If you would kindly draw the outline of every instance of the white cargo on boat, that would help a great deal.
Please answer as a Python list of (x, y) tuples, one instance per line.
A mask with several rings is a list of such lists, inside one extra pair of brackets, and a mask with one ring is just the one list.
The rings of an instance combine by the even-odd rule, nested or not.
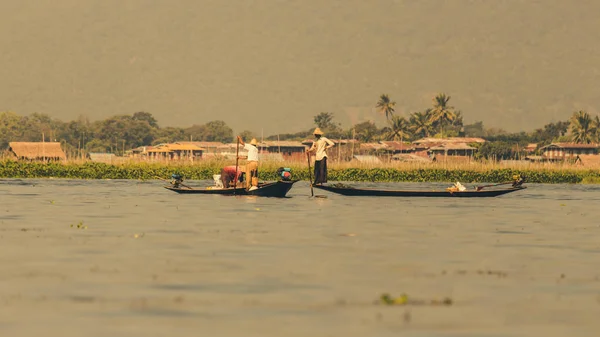
[(466, 187), (459, 182), (456, 182), (455, 185), (456, 189), (457, 187), (459, 191), (465, 191), (466, 189)]
[(219, 188), (223, 188), (223, 184), (221, 180), (221, 175), (219, 174), (217, 175), (213, 175), (213, 178), (215, 183), (215, 187)]

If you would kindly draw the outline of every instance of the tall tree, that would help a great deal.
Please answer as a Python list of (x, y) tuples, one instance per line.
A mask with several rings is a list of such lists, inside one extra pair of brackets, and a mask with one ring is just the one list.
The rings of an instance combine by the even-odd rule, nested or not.
[(460, 128), (464, 126), (463, 122), (463, 118), (462, 111), (458, 110), (459, 111), (454, 112), (455, 115), (452, 121), (451, 120), (451, 125), (454, 127)]
[(440, 93), (434, 97), (433, 101), (432, 118), (432, 122), (439, 123), (442, 137), (444, 136), (444, 126), (454, 120), (456, 116), (454, 112), (454, 108), (448, 104), (451, 97), (443, 93)]
[(596, 143), (600, 142), (600, 118), (597, 114), (594, 118), (594, 131), (593, 136), (595, 144)]
[(132, 148), (145, 145), (150, 145), (154, 139), (155, 136), (153, 128), (144, 120), (134, 120), (131, 116), (125, 115), (120, 115), (118, 116), (114, 116), (100, 122), (96, 127), (97, 129), (96, 133), (99, 139), (103, 141), (109, 146), (114, 146), (115, 149)]
[(169, 143), (183, 140), (184, 141), (190, 141), (189, 135), (186, 139), (183, 128), (175, 127), (164, 127), (166, 128), (161, 128), (157, 130), (156, 135), (156, 139), (153, 140), (152, 145), (164, 143)]
[(543, 144), (548, 144), (560, 138), (565, 136), (568, 132), (570, 125), (570, 121), (558, 121), (558, 122), (546, 124), (543, 128), (539, 128), (531, 133), (530, 141), (535, 142), (539, 142)]
[(471, 124), (464, 125), (464, 133), (466, 137), (484, 137), (486, 136), (486, 132), (482, 121), (478, 121)]
[(321, 129), (328, 137), (335, 138), (341, 137), (342, 133), (341, 127), (339, 123), (334, 122), (334, 114), (329, 112), (322, 112), (317, 115), (314, 118), (315, 125)]
[(206, 124), (207, 132), (205, 139), (208, 141), (218, 141), (226, 143), (233, 141), (233, 131), (224, 121), (218, 120), (214, 120), (216, 121), (211, 121)]
[(68, 144), (77, 149), (84, 148), (84, 145), (92, 139), (94, 135), (92, 131), (91, 124), (86, 116), (79, 116), (78, 120), (73, 120), (63, 125), (58, 134), (59, 140), (64, 140)]
[(4, 150), (8, 146), (9, 142), (21, 140), (21, 137), (23, 133), (21, 121), (22, 117), (12, 112), (0, 112), (0, 151)]
[(492, 160), (501, 160), (514, 159), (518, 157), (518, 155), (523, 155), (522, 150), (518, 151), (516, 145), (512, 142), (497, 141), (495, 142), (487, 142), (480, 146), (477, 152), (476, 156), (480, 158), (484, 158)]
[(395, 113), (395, 108), (396, 102), (391, 100), (388, 94), (382, 94), (376, 104), (376, 107), (380, 113), (384, 114), (389, 121), (393, 115), (394, 111)]
[(327, 112), (322, 112), (320, 113), (314, 117), (314, 122), (316, 126), (322, 129), (326, 129), (333, 125), (334, 125), (333, 120), (333, 113)]
[(49, 115), (41, 113), (33, 113), (32, 115), (21, 117), (21, 123), (23, 130), (23, 139), (29, 141), (42, 141), (43, 137), (47, 141), (54, 141), (57, 137), (57, 132), (61, 127), (63, 123), (57, 120), (52, 119)]
[(185, 129), (185, 134), (187, 140), (191, 135), (194, 140), (221, 142), (227, 143), (233, 141), (233, 131), (224, 121), (218, 120), (208, 122), (204, 125), (193, 125), (192, 127)]
[(597, 132), (597, 126), (595, 122), (592, 118), (586, 111), (580, 110), (581, 111), (574, 112), (572, 116), (570, 121), (571, 139), (576, 143), (580, 143), (587, 144), (591, 143), (595, 141), (595, 136)]
[(410, 130), (410, 125), (408, 121), (403, 117), (397, 116), (392, 116), (390, 123), (390, 131), (386, 137), (388, 139), (396, 141), (402, 141), (410, 139), (411, 135)]
[(151, 113), (145, 112), (137, 112), (133, 114), (132, 119), (135, 120), (146, 121), (151, 127), (155, 128), (159, 128), (157, 120), (155, 119)]
[(252, 138), (256, 138), (256, 136), (253, 132), (248, 130), (245, 130), (240, 133), (240, 137), (246, 142), (250, 142)]
[(354, 125), (353, 128), (355, 132), (355, 139), (356, 139), (362, 142), (368, 142), (372, 140), (378, 133), (377, 127), (372, 121), (367, 121)]
[(433, 131), (433, 127), (431, 115), (431, 109), (428, 109), (424, 112), (416, 112), (411, 114), (410, 121), (410, 127), (413, 134), (415, 136), (422, 138), (426, 137), (430, 137)]

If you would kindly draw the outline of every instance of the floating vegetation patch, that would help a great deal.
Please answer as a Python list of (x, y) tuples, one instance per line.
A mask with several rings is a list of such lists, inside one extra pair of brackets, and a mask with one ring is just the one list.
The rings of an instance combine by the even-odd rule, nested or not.
[(419, 305), (442, 306), (449, 306), (453, 304), (453, 300), (451, 298), (435, 299), (429, 300), (417, 299), (410, 297), (406, 294), (402, 294), (398, 297), (393, 297), (386, 293), (385, 293), (380, 296), (378, 303), (389, 305)]
[(75, 225), (76, 224), (71, 224), (70, 226), (71, 228), (86, 229), (88, 228), (87, 225), (84, 225), (82, 220), (81, 222), (80, 220), (80, 222)]
[[(427, 167), (429, 168), (353, 168), (346, 168), (333, 168), (328, 171), (328, 180), (333, 181), (379, 182), (447, 182), (478, 183), (482, 182), (495, 183), (511, 181), (514, 174), (519, 174), (527, 177), (526, 183), (600, 183), (600, 170), (566, 169), (554, 169), (536, 168), (530, 169), (490, 168), (480, 169)], [(0, 163), (0, 178), (59, 178), (82, 179), (122, 179), (153, 180), (158, 178), (168, 179), (174, 174), (179, 174), (187, 180), (212, 180), (214, 174), (220, 174), (223, 163), (207, 161), (192, 165), (169, 165), (157, 163), (131, 163), (114, 165), (102, 163), (87, 162), (83, 163), (46, 163), (24, 162), (3, 159)], [(280, 178), (278, 171), (280, 163), (261, 163), (259, 170), (259, 179), (264, 180), (276, 180)], [(309, 173), (306, 167), (291, 163), (286, 166), (291, 168), (293, 179), (309, 180)]]
[[(456, 270), (453, 274), (462, 275), (473, 274), (482, 275), (495, 276), (499, 278), (506, 278), (508, 275), (508, 273), (503, 271), (495, 270), (479, 270), (468, 272), (470, 271), (464, 270)], [(442, 275), (445, 275), (449, 273), (446, 270), (442, 271)]]

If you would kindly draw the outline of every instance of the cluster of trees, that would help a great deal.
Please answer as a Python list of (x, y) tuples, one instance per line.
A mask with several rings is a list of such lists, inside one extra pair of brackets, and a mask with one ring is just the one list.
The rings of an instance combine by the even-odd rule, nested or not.
[[(211, 121), (202, 125), (193, 125), (187, 128), (169, 127), (161, 128), (154, 117), (149, 112), (137, 112), (132, 115), (124, 115), (114, 116), (104, 120), (91, 122), (84, 116), (69, 122), (64, 122), (44, 114), (35, 113), (28, 116), (21, 116), (11, 112), (0, 112), (0, 148), (5, 149), (10, 141), (57, 141), (62, 143), (67, 151), (72, 153), (81, 150), (88, 152), (104, 152), (121, 153), (125, 150), (141, 146), (185, 140), (233, 142), (233, 130), (224, 122), (219, 120)], [(252, 133), (245, 131), (243, 135), (250, 137)]]
[[(346, 129), (342, 128), (340, 123), (335, 122), (333, 112), (322, 112), (314, 117), (314, 124), (324, 131), (327, 137), (334, 139), (354, 139), (364, 142), (387, 140), (407, 141), (427, 137), (447, 137), (463, 135), (468, 126), (463, 124), (463, 119), (461, 111), (455, 111), (453, 107), (449, 105), (450, 96), (440, 94), (436, 96), (432, 107), (420, 112), (414, 112), (407, 118), (395, 114), (395, 102), (390, 99), (389, 95), (383, 94), (376, 103), (376, 107), (381, 114), (385, 115), (388, 124), (380, 128), (372, 121), (367, 121), (356, 124)], [(270, 136), (266, 139), (294, 139), (298, 140), (310, 136), (313, 129), (295, 133)]]
[[(550, 123), (531, 132), (509, 133), (501, 129), (486, 128), (481, 121), (464, 125), (462, 113), (450, 105), (450, 96), (442, 93), (434, 96), (432, 106), (420, 111), (411, 113), (406, 117), (397, 115), (395, 110), (396, 104), (387, 94), (382, 94), (375, 104), (375, 108), (386, 117), (387, 124), (381, 128), (371, 121), (365, 121), (344, 129), (331, 112), (322, 112), (313, 117), (314, 124), (323, 130), (330, 139), (355, 139), (362, 142), (370, 142), (382, 140), (410, 141), (425, 137), (446, 137), (459, 136), (484, 138), (489, 141), (479, 149), (479, 154), (484, 157), (505, 158), (516, 158), (529, 143), (536, 143), (542, 146), (554, 142), (599, 143), (600, 139), (600, 118), (583, 111), (576, 111), (569, 120)], [(137, 112), (132, 115), (117, 115), (104, 120), (91, 122), (85, 116), (67, 123), (44, 114), (35, 113), (28, 116), (21, 116), (11, 112), (0, 112), (0, 148), (6, 148), (10, 141), (58, 141), (62, 143), (67, 151), (104, 152), (121, 153), (127, 149), (148, 145), (186, 140), (232, 142), (234, 138), (232, 129), (223, 121), (217, 120), (201, 125), (193, 125), (187, 128), (171, 127), (161, 128), (154, 117), (149, 112)], [(270, 135), (266, 140), (301, 140), (311, 136), (313, 129), (286, 134)], [(245, 140), (255, 136), (249, 130), (240, 133)]]
[(388, 128), (387, 138), (396, 140), (405, 139), (429, 137), (446, 137), (459, 135), (464, 129), (462, 113), (454, 109), (449, 103), (451, 97), (443, 93), (435, 96), (433, 100), (433, 106), (420, 112), (413, 112), (407, 120), (405, 117), (395, 115), (395, 107), (396, 103), (390, 99), (389, 95), (385, 94), (381, 95), (376, 104), (377, 109), (386, 116), (389, 125)]
[[(333, 113), (322, 112), (314, 117), (314, 123), (326, 133), (329, 138), (355, 139), (364, 142), (384, 140), (410, 141), (426, 137), (438, 138), (459, 136), (485, 138), (488, 142), (482, 145), (471, 144), (479, 147), (478, 156), (484, 158), (505, 159), (518, 158), (526, 155), (525, 149), (529, 143), (537, 143), (539, 148), (554, 142), (600, 143), (600, 120), (598, 116), (593, 117), (585, 111), (576, 111), (569, 120), (549, 123), (531, 132), (524, 132), (510, 133), (498, 128), (486, 128), (481, 120), (470, 124), (464, 124), (462, 113), (449, 104), (450, 96), (442, 93), (434, 96), (432, 107), (416, 112), (411, 113), (408, 118), (396, 115), (395, 110), (396, 103), (386, 94), (381, 95), (375, 105), (376, 109), (387, 118), (387, 125), (379, 128), (372, 121), (368, 121), (356, 124), (347, 129), (343, 129), (339, 123), (335, 122)], [(295, 133), (268, 137), (268, 139), (301, 139), (311, 136), (312, 129)]]
[[(485, 127), (481, 120), (470, 124), (464, 124), (462, 112), (449, 105), (450, 97), (444, 93), (436, 95), (433, 99), (433, 106), (420, 112), (413, 112), (406, 118), (395, 114), (395, 102), (386, 94), (381, 95), (375, 106), (379, 112), (386, 116), (387, 122), (386, 126), (379, 128), (371, 121), (363, 122), (344, 129), (334, 121), (334, 114), (327, 112), (322, 112), (314, 117), (314, 124), (324, 130), (329, 137), (333, 138), (356, 139), (360, 141), (395, 140), (401, 140), (410, 141), (426, 137), (440, 138), (461, 136), (483, 138), (493, 143), (507, 143), (524, 147), (530, 143), (536, 143), (542, 146), (554, 142), (595, 143), (600, 143), (600, 120), (598, 116), (593, 117), (585, 111), (576, 111), (569, 120), (549, 123), (531, 132), (525, 132), (509, 133), (502, 129)], [(310, 135), (312, 130), (291, 134), (279, 135), (286, 139), (299, 139)]]

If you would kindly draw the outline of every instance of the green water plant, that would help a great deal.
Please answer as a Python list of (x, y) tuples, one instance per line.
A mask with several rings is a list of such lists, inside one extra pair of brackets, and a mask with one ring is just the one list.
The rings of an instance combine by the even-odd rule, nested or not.
[[(428, 182), (497, 183), (511, 181), (515, 174), (527, 177), (526, 183), (600, 183), (600, 170), (588, 169), (547, 169), (543, 168), (527, 169), (499, 168), (470, 169), (466, 168), (418, 167), (399, 168), (389, 167), (371, 168), (340, 167), (330, 169), (328, 173), (328, 180), (333, 183), (340, 182)], [(57, 178), (80, 179), (128, 179), (141, 180), (170, 179), (172, 174), (177, 173), (183, 176), (185, 180), (212, 180), (213, 174), (219, 174), (223, 164), (218, 162), (209, 162), (192, 165), (168, 165), (157, 163), (130, 163), (115, 165), (89, 162), (81, 163), (43, 163), (2, 160), (0, 164), (0, 178)], [(279, 180), (277, 170), (281, 164), (261, 164), (258, 177), (262, 180)], [(306, 167), (299, 164), (289, 164), (294, 179), (309, 180), (309, 174)]]

